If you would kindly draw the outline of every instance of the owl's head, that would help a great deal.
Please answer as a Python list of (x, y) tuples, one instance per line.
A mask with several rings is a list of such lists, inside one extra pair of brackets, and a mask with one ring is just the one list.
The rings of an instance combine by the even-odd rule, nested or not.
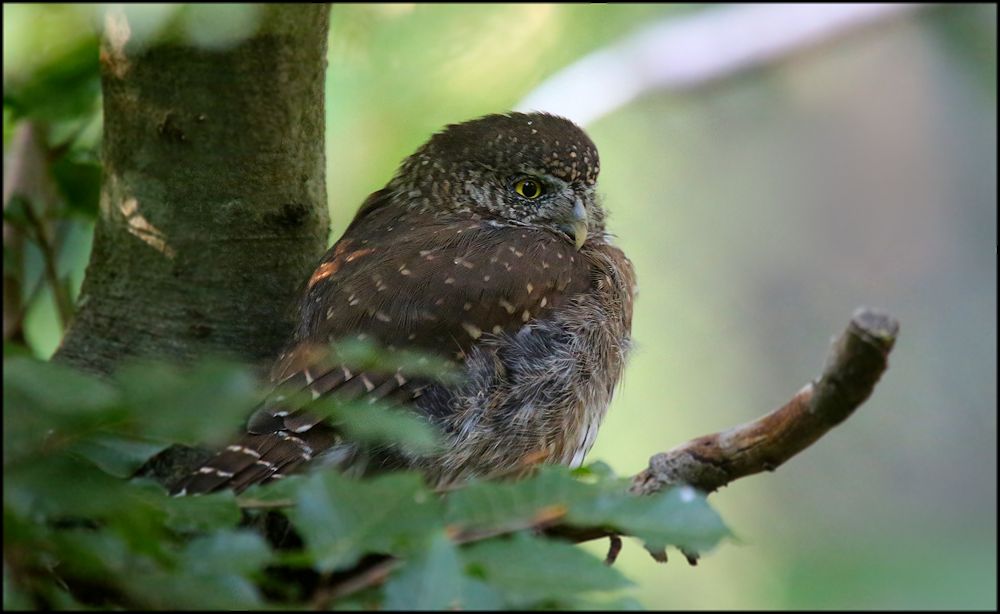
[(389, 187), (420, 208), (442, 214), (468, 215), (511, 225), (541, 227), (564, 235), (579, 248), (587, 237), (603, 232), (604, 213), (597, 200), (596, 187), (599, 170), (599, 159), (596, 147), (582, 129), (565, 118), (542, 113), (511, 113), (504, 115), (490, 115), (460, 124), (450, 125), (434, 136), (405, 161)]

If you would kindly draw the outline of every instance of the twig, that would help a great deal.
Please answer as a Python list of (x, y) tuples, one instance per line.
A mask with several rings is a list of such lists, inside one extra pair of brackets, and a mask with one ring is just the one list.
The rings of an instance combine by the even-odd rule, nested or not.
[(66, 286), (58, 277), (57, 264), (57, 248), (53, 241), (49, 240), (48, 233), (44, 223), (37, 215), (30, 201), (23, 208), (28, 222), (32, 229), (33, 237), (43, 256), (45, 275), (52, 290), (62, 330), (65, 331), (73, 314), (72, 301)]
[[(43, 148), (44, 136), (39, 133), (39, 129), (30, 120), (24, 120), (16, 128), (8, 151), (4, 157), (3, 204), (5, 213), (16, 195), (32, 200), (44, 200), (50, 198), (53, 192), (51, 178), (48, 174)], [(24, 254), (23, 229), (5, 219), (3, 225), (3, 239), (5, 254), (11, 260), (5, 263), (3, 279), (3, 334), (5, 340), (23, 339), (23, 321), (27, 305), (31, 305), (32, 299), (23, 297)]]
[(249, 510), (263, 510), (282, 509), (292, 507), (296, 504), (292, 499), (277, 499), (272, 501), (255, 499), (245, 499), (241, 500), (237, 499), (237, 505), (240, 509)]
[[(4, 279), (4, 340), (20, 336), (24, 316), (35, 291), (28, 297), (22, 297), (23, 285), (23, 235), (29, 234), (41, 251), (44, 265), (44, 278), (51, 287), (63, 331), (68, 324), (73, 312), (72, 301), (67, 286), (58, 278), (57, 261), (59, 246), (58, 237), (50, 237), (47, 221), (55, 201), (56, 190), (49, 167), (53, 152), (47, 150), (44, 128), (25, 119), (18, 127), (14, 135), (4, 174), (3, 206), (5, 210), (17, 198), (23, 199), (23, 211), (27, 227), (4, 222), (4, 244), (13, 261), (10, 271), (5, 266)], [(36, 210), (36, 206), (43, 210), (41, 216)]]
[(331, 586), (324, 586), (317, 590), (312, 602), (312, 608), (318, 610), (327, 610), (329, 605), (333, 601), (369, 587), (375, 586), (384, 582), (392, 571), (402, 564), (402, 560), (392, 557), (387, 557), (382, 560), (358, 573), (350, 576), (346, 579)]
[(653, 90), (680, 92), (718, 81), (760, 66), (785, 60), (804, 50), (877, 24), (909, 14), (924, 5), (904, 4), (833, 4), (753, 4), (704, 9), (687, 16), (672, 16), (645, 28), (618, 43), (592, 53), (549, 77), (517, 105), (517, 109), (545, 111), (565, 116), (582, 125), (588, 124)]

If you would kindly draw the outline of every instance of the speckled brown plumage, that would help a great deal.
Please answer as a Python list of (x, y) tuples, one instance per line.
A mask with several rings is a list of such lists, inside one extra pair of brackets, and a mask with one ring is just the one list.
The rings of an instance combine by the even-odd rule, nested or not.
[[(635, 282), (631, 264), (605, 233), (604, 214), (595, 193), (600, 161), (595, 146), (583, 131), (566, 119), (544, 114), (494, 115), (447, 127), (405, 160), (388, 186), (369, 196), (340, 240), (325, 255), (307, 282), (293, 339), (274, 367), (272, 380), (323, 396), (407, 406), (436, 425), (446, 437), (442, 451), (418, 457), (398, 451), (362, 449), (300, 405), (274, 395), (251, 417), (246, 435), (174, 488), (175, 492), (205, 492), (226, 487), (239, 491), (252, 484), (281, 477), (319, 459), (361, 472), (405, 465), (423, 470), (432, 484), (449, 485), (479, 475), (507, 474), (539, 462), (578, 465), (590, 448), (624, 366), (629, 344)], [(456, 366), (461, 377), (443, 382), (397, 369), (355, 369), (338, 359), (338, 342), (360, 338), (392, 350), (410, 350), (440, 357)]]

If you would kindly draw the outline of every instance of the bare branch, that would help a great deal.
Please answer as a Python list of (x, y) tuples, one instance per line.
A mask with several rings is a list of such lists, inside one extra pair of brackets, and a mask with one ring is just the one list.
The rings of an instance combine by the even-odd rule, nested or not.
[(582, 125), (588, 124), (621, 107), (645, 93), (656, 90), (681, 92), (711, 83), (754, 68), (786, 59), (804, 50), (874, 25), (909, 14), (924, 5), (908, 4), (748, 4), (702, 10), (686, 17), (671, 16), (644, 29), (616, 44), (591, 53), (548, 78), (516, 106), (519, 111), (545, 111), (564, 116)]
[(852, 414), (868, 397), (887, 366), (887, 357), (892, 348), (898, 332), (898, 322), (890, 315), (866, 309), (858, 309), (844, 332), (834, 344), (822, 375), (799, 391), (787, 404), (755, 421), (718, 433), (697, 438), (651, 458), (647, 469), (633, 478), (632, 491), (638, 494), (649, 494), (672, 484), (686, 483), (709, 493), (737, 479), (765, 471), (772, 471), (821, 437)]
[[(41, 203), (44, 207), (55, 198), (55, 189), (46, 162), (45, 139), (38, 126), (26, 119), (18, 125), (12, 138), (9, 150), (4, 157), (3, 204), (5, 213), (15, 196), (21, 196), (33, 203)], [(31, 304), (35, 291), (30, 292), (27, 297), (23, 296), (24, 272), (24, 229), (10, 223), (5, 219), (3, 226), (4, 255), (12, 260), (5, 264), (3, 280), (3, 340), (23, 338), (23, 320), (27, 306)], [(59, 292), (54, 285), (53, 292)]]
[(62, 331), (66, 329), (73, 315), (73, 306), (68, 287), (59, 277), (57, 268), (58, 252), (59, 248), (52, 237), (46, 223), (34, 210), (33, 205), (29, 203), (24, 210), (32, 235), (42, 255), (44, 266), (44, 273), (53, 294)]
[[(633, 477), (630, 491), (639, 495), (649, 495), (672, 485), (687, 484), (710, 493), (737, 479), (765, 471), (772, 471), (809, 446), (846, 419), (868, 398), (888, 364), (887, 359), (898, 333), (898, 321), (888, 314), (862, 308), (856, 311), (846, 329), (834, 343), (821, 376), (796, 393), (784, 406), (752, 422), (691, 440), (666, 452), (652, 456), (647, 469)], [(556, 525), (545, 529), (546, 534), (577, 542), (581, 542), (615, 535), (603, 528)], [(689, 563), (695, 564), (690, 555), (686, 553)]]

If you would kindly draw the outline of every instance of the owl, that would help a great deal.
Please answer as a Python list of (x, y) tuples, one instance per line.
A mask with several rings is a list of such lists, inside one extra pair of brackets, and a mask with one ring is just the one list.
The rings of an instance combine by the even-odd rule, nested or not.
[[(275, 393), (249, 418), (246, 433), (172, 488), (176, 494), (195, 494), (229, 488), (237, 491), (320, 464), (363, 475), (402, 467), (421, 471), (431, 485), (444, 489), (477, 477), (519, 474), (542, 462), (579, 467), (593, 444), (629, 355), (635, 283), (633, 266), (605, 229), (605, 214), (597, 193), (599, 159), (596, 147), (582, 129), (567, 119), (543, 113), (490, 115), (444, 128), (407, 158), (387, 185), (367, 198), (340, 239), (325, 253), (303, 288), (295, 332), (273, 367), (271, 380), (283, 390), (302, 390), (307, 401)], [(349, 440), (338, 426), (309, 409), (309, 399), (341, 400), (350, 411), (364, 412), (366, 404), (403, 408), (433, 426), (442, 437), (434, 452), (410, 452), (395, 446), (373, 446)], [(343, 347), (359, 340), (393, 352), (430, 357), (450, 367), (448, 378), (410, 370), (405, 366), (359, 366), (343, 358)]]

